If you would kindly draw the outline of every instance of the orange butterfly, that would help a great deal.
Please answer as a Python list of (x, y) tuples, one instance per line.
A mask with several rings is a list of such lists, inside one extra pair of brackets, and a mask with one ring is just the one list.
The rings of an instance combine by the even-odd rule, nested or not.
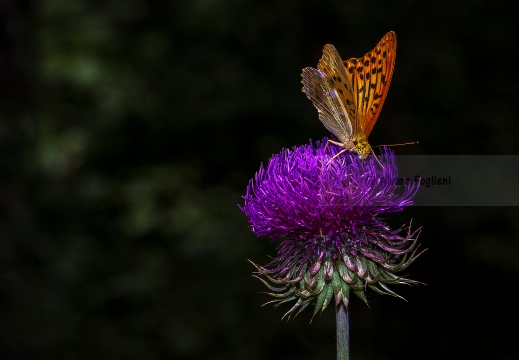
[(319, 119), (324, 125), (340, 142), (330, 140), (330, 142), (345, 148), (336, 156), (345, 151), (355, 152), (361, 159), (365, 159), (372, 151), (367, 139), (377, 120), (388, 91), (394, 68), (396, 52), (396, 34), (392, 31), (386, 34), (372, 51), (366, 54), (361, 58), (352, 58), (343, 62), (335, 47), (329, 44), (325, 45), (323, 55), (318, 64), (317, 69), (309, 67), (303, 69), (302, 77), (303, 91), (317, 109), (319, 114)]

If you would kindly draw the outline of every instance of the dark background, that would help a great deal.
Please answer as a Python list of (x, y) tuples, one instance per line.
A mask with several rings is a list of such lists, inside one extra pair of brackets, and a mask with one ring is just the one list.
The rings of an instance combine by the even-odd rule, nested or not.
[[(370, 138), (371, 145), (420, 140), (420, 145), (395, 148), (398, 154), (518, 154), (519, 14), (514, 1), (221, 1), (67, 0), (37, 1), (2, 0), (0, 8), (0, 359), (108, 358), (179, 359), (335, 359), (335, 330), (333, 306), (310, 322), (310, 309), (288, 323), (279, 319), (290, 307), (259, 307), (269, 299), (246, 259), (265, 264), (277, 244), (254, 237), (238, 204), (258, 166), (283, 148), (328, 136), (309, 100), (301, 92), (301, 68), (316, 65), (325, 42), (335, 44), (343, 58), (358, 57), (370, 50), (387, 31), (394, 30), (399, 38), (395, 72), (382, 114)], [(428, 285), (396, 288), (409, 302), (369, 292), (370, 309), (353, 296), (351, 306), (352, 359), (517, 359), (516, 323), (519, 319), (515, 294), (519, 272), (519, 210), (514, 207), (411, 207), (387, 220), (394, 228), (413, 219), (413, 226), (423, 226), (421, 242), (428, 250), (406, 273)]]

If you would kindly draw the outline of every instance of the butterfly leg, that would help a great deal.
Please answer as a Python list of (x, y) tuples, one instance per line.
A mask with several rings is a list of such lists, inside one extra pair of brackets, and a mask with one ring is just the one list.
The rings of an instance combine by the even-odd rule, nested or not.
[(339, 142), (337, 142), (333, 140), (328, 140), (327, 146), (329, 142), (330, 143), (343, 147), (344, 147), (344, 144)]
[(344, 144), (342, 143), (337, 142), (333, 140), (328, 140), (325, 146), (324, 150), (326, 150), (330, 142), (331, 143), (335, 145), (339, 145), (338, 146), (344, 147)]
[(373, 150), (371, 150), (373, 154), (374, 157), (379, 164), (383, 169), (385, 169), (384, 167), (378, 158)]
[(327, 163), (326, 165), (330, 164), (330, 162), (334, 160), (337, 157), (343, 153), (349, 150), (347, 149), (343, 148), (345, 149), (343, 149), (338, 153), (331, 158)]

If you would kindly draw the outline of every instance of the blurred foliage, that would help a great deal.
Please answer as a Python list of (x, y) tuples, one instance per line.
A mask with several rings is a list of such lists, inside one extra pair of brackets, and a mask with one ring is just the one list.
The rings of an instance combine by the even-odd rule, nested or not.
[[(114, 0), (104, 1), (68, 0), (37, 1), (4, 0), (0, 4), (0, 358), (151, 358), (294, 359), (334, 358), (334, 311), (328, 311), (309, 324), (304, 314), (289, 323), (279, 321), (285, 309), (259, 308), (268, 298), (262, 285), (250, 276), (253, 269), (246, 258), (262, 263), (275, 252), (275, 244), (254, 237), (237, 205), (259, 164), (281, 149), (327, 135), (310, 103), (300, 91), (300, 69), (317, 64), (324, 43), (335, 44), (344, 58), (362, 56), (389, 30), (396, 30), (399, 42), (395, 74), (382, 114), (370, 139), (372, 144), (419, 140), (421, 145), (398, 148), (398, 153), (445, 154), (518, 154), (515, 54), (519, 46), (518, 14), (512, 1), (295, 1), (209, 0), (175, 1)], [(352, 352), (356, 359), (435, 359), (515, 356), (513, 332), (502, 331), (501, 320), (518, 321), (510, 286), (519, 274), (517, 208), (413, 208), (390, 219), (397, 225), (409, 221), (424, 228), (421, 241), (430, 250), (410, 268), (411, 276), (429, 285), (399, 291), (411, 302), (371, 295), (370, 308), (352, 300)]]

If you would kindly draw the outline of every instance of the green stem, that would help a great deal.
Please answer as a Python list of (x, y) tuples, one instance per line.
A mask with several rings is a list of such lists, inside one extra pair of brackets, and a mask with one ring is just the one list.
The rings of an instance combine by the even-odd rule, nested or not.
[(336, 333), (337, 337), (337, 360), (349, 360), (349, 312), (341, 301), (336, 308), (336, 321), (337, 329)]

